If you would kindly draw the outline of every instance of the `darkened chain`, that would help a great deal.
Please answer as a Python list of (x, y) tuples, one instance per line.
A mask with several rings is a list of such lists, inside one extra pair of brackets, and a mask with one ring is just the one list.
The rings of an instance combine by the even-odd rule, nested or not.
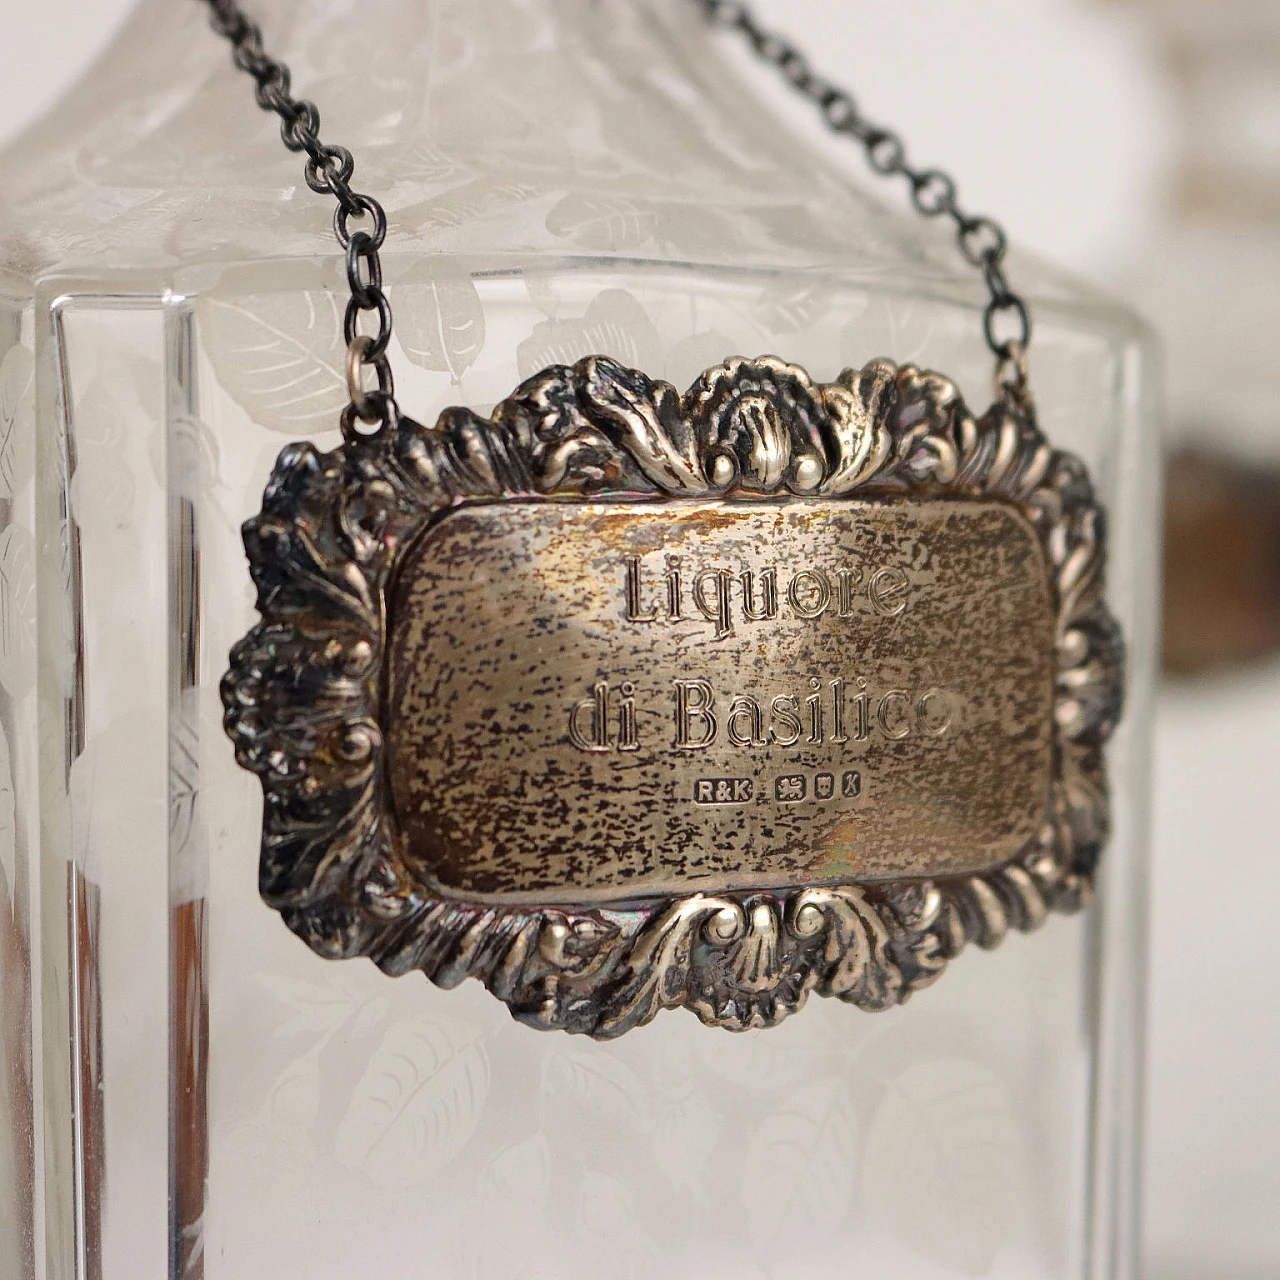
[[(282, 143), (292, 152), (306, 152), (305, 180), (310, 190), (335, 197), (334, 232), (345, 253), (350, 296), (344, 318), (344, 337), (347, 344), (347, 380), (350, 403), (344, 422), (353, 427), (352, 415), (367, 423), (389, 424), (396, 415), (393, 379), (386, 351), (392, 332), (392, 311), (382, 285), (380, 254), (387, 231), (386, 214), (377, 200), (350, 188), (355, 163), (349, 149), (319, 140), (320, 116), (314, 103), (291, 96), (289, 68), (264, 52), (260, 29), (233, 0), (204, 0), (210, 10), (213, 29), (230, 41), (234, 65), (251, 76), (256, 84), (255, 97), (260, 108), (280, 116)], [(377, 332), (365, 333), (360, 330), (361, 312), (376, 314)], [(373, 370), (377, 386), (365, 388), (366, 370)], [(368, 219), (368, 225), (352, 230), (350, 221)]]
[[(349, 406), (343, 422), (351, 428), (353, 416), (366, 423), (389, 424), (397, 413), (387, 349), (392, 330), (392, 310), (382, 286), (380, 255), (387, 229), (385, 212), (377, 200), (350, 188), (355, 163), (348, 149), (319, 140), (320, 116), (314, 103), (291, 96), (289, 68), (264, 52), (260, 29), (233, 0), (203, 0), (210, 10), (213, 28), (231, 43), (233, 63), (254, 79), (257, 104), (280, 117), (282, 142), (290, 151), (307, 153), (304, 176), (310, 190), (335, 197), (334, 231), (345, 252), (350, 296), (344, 318)], [(814, 73), (806, 57), (787, 41), (762, 29), (741, 0), (694, 0), (713, 23), (741, 32), (762, 60), (775, 66), (796, 90), (817, 105), (831, 130), (861, 143), (872, 171), (884, 176), (901, 175), (907, 180), (914, 209), (927, 218), (949, 216), (956, 225), (959, 248), (967, 261), (982, 272), (990, 297), (983, 314), (984, 337), (997, 360), (997, 382), (1002, 391), (1024, 401), (1028, 397), (1026, 353), (1033, 332), (1028, 306), (1010, 287), (1003, 269), (1009, 243), (1003, 228), (989, 217), (968, 215), (958, 204), (955, 180), (938, 169), (917, 169), (908, 163), (905, 145), (897, 134), (864, 118), (852, 96)], [(376, 312), (377, 332), (365, 333), (359, 329), (360, 312)], [(370, 227), (351, 230), (350, 219), (370, 219)], [(377, 387), (365, 387), (366, 369), (374, 371)], [(1016, 331), (1003, 338), (997, 330), (1003, 321)]]
[[(959, 207), (955, 179), (938, 169), (919, 169), (908, 163), (905, 146), (899, 135), (865, 118), (852, 95), (816, 75), (804, 54), (782, 38), (763, 29), (741, 0), (695, 0), (712, 22), (741, 33), (761, 59), (777, 68), (794, 89), (817, 105), (831, 131), (861, 143), (872, 171), (884, 176), (900, 175), (908, 181), (913, 207), (926, 218), (949, 216), (956, 225), (959, 248), (967, 261), (982, 272), (990, 296), (983, 315), (984, 336), (997, 361), (997, 382), (1001, 389), (1025, 401), (1027, 394), (1026, 353), (1033, 333), (1027, 303), (1011, 289), (1003, 269), (1009, 243), (1002, 227), (989, 217), (971, 215)], [(1002, 337), (999, 330), (1002, 326), (1014, 331)]]

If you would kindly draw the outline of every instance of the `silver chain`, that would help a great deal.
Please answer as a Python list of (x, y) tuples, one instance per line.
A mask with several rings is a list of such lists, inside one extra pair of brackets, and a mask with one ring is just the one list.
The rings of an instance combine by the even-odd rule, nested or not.
[[(1003, 268), (1009, 245), (1004, 229), (990, 217), (970, 215), (959, 206), (955, 179), (939, 169), (919, 169), (909, 163), (902, 137), (864, 117), (852, 95), (815, 74), (806, 56), (784, 39), (761, 28), (747, 5), (737, 0), (695, 0), (712, 23), (739, 32), (763, 61), (776, 67), (796, 91), (816, 105), (831, 131), (862, 144), (870, 168), (880, 176), (901, 175), (909, 184), (911, 201), (916, 211), (926, 218), (950, 217), (956, 225), (958, 246), (965, 260), (981, 271), (990, 296), (983, 313), (983, 331), (988, 346), (997, 359), (997, 383), (1000, 389), (1024, 400), (1028, 399), (1026, 354), (1033, 332), (1028, 304), (1010, 288)], [(1014, 328), (1010, 336), (1001, 337), (997, 329), (1003, 324)]]
[[(234, 0), (203, 0), (211, 11), (211, 26), (231, 44), (234, 65), (254, 78), (257, 104), (280, 117), (282, 142), (290, 151), (307, 153), (304, 176), (310, 190), (335, 197), (334, 232), (345, 253), (350, 296), (344, 317), (349, 405), (344, 415), (344, 430), (354, 430), (354, 419), (385, 427), (398, 415), (387, 351), (394, 317), (382, 284), (380, 253), (387, 231), (386, 213), (375, 198), (351, 190), (354, 161), (349, 149), (319, 140), (320, 116), (314, 102), (291, 96), (289, 68), (264, 52), (261, 31)], [(776, 67), (795, 90), (817, 105), (830, 130), (862, 144), (871, 170), (882, 176), (902, 175), (908, 182), (913, 206), (924, 218), (950, 217), (956, 226), (958, 247), (966, 260), (981, 272), (990, 296), (983, 313), (984, 339), (997, 360), (998, 390), (1024, 403), (1029, 402), (1026, 355), (1033, 331), (1027, 303), (1010, 288), (1003, 268), (1009, 244), (1004, 229), (990, 217), (970, 215), (959, 206), (954, 178), (939, 169), (919, 169), (908, 163), (905, 146), (899, 135), (865, 118), (852, 95), (815, 74), (805, 56), (785, 39), (764, 30), (741, 0), (694, 0), (713, 24), (739, 32), (762, 60)], [(360, 313), (376, 313), (377, 332), (360, 331)], [(369, 220), (369, 226), (351, 230), (351, 219)], [(1000, 337), (1000, 325), (1013, 326), (1012, 336)], [(369, 370), (376, 377), (376, 387), (365, 386)]]
[[(320, 141), (320, 115), (315, 103), (291, 96), (289, 68), (265, 53), (260, 29), (233, 0), (205, 0), (211, 12), (211, 26), (231, 44), (233, 64), (255, 79), (255, 98), (260, 108), (280, 116), (282, 143), (292, 152), (306, 152), (305, 180), (310, 190), (335, 197), (334, 232), (345, 253), (350, 296), (344, 316), (344, 338), (347, 344), (347, 382), (350, 401), (343, 426), (354, 429), (354, 417), (368, 424), (389, 425), (397, 415), (393, 379), (387, 355), (393, 320), (390, 303), (383, 289), (380, 254), (387, 232), (386, 212), (377, 200), (350, 188), (355, 163), (349, 149)], [(361, 313), (376, 314), (377, 332), (367, 333), (360, 330)], [(366, 388), (365, 380), (370, 369), (376, 378), (376, 388)], [(368, 225), (352, 230), (351, 220), (368, 220)]]

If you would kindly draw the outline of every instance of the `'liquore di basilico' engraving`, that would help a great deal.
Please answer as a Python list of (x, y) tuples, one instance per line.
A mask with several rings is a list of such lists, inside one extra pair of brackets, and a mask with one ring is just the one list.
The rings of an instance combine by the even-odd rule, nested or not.
[(738, 1029), (777, 1023), (815, 991), (871, 1009), (890, 1007), (932, 981), (969, 940), (986, 946), (1083, 901), (1108, 827), (1102, 749), (1120, 711), (1120, 636), (1103, 600), (1103, 519), (1081, 463), (1045, 444), (1024, 402), (1006, 398), (975, 420), (946, 379), (879, 360), (826, 386), (778, 359), (728, 360), (683, 394), (601, 357), (537, 374), (487, 418), (450, 408), (430, 430), (404, 418), (329, 455), (298, 445), (283, 453), (259, 514), (245, 529), (264, 620), (236, 647), (224, 686), (228, 731), (266, 793), (261, 888), (292, 928), (325, 956), (368, 955), (391, 974), (420, 969), (445, 987), (475, 975), (529, 1024), (611, 1037), (681, 1004), (709, 1023)]

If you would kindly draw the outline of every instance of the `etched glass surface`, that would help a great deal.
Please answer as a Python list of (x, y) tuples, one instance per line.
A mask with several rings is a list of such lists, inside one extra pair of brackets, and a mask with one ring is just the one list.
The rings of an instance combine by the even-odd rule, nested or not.
[(32, 1053), (32, 1023), (37, 992), (33, 986), (33, 877), (38, 871), (33, 852), (36, 698), (36, 635), (34, 493), (34, 362), (29, 331), (18, 306), (0, 296), (0, 1274), (26, 1277), (36, 1254), (36, 1083)]
[[(1092, 913), (957, 961), (945, 982), (899, 1011), (874, 1017), (822, 1000), (777, 1030), (732, 1037), (673, 1014), (609, 1046), (531, 1032), (474, 983), (446, 993), (415, 977), (393, 982), (362, 962), (326, 963), (297, 941), (256, 896), (259, 786), (235, 764), (222, 732), (218, 685), (229, 648), (255, 618), (238, 527), (256, 508), (275, 453), (291, 439), (338, 443), (341, 273), (323, 203), (313, 199), (194, 7), (152, 2), (91, 81), (5, 158), (3, 361), (0, 374), (0, 472), (21, 458), (0, 544), (5, 598), (1, 717), (13, 779), (11, 824), (0, 773), (0, 990), (0, 1266), (7, 1277), (330, 1276), (726, 1277), (777, 1280), (848, 1271), (934, 1280), (981, 1274), (1019, 1280), (1124, 1280), (1136, 1013), (1135, 906), (1143, 839), (1153, 546), (1143, 337), (1128, 317), (1028, 263), (1017, 266), (1039, 318), (1034, 376), (1045, 434), (1086, 459), (1111, 516), (1111, 600), (1132, 644), (1131, 704), (1110, 755), (1117, 823)], [(909, 221), (882, 212), (766, 118), (682, 3), (451, 0), (423, 9), (372, 0), (355, 24), (346, 4), (276, 5), (265, 26), (391, 213), (385, 268), (399, 327), (392, 353), (405, 410), (427, 421), (445, 404), (491, 405), (538, 368), (598, 351), (680, 385), (728, 355), (776, 352), (826, 378), (880, 354), (943, 369), (981, 406), (990, 375), (977, 318), (982, 285)]]

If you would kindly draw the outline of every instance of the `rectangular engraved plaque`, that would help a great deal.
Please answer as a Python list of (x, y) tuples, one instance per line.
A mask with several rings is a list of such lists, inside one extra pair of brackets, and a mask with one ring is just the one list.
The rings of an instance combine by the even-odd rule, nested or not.
[(391, 792), (408, 862), (441, 891), (499, 902), (618, 902), (664, 894), (941, 876), (985, 870), (1014, 857), (1044, 822), (1051, 780), (1056, 656), (1049, 572), (1035, 530), (1014, 506), (994, 501), (905, 498), (869, 501), (498, 502), (457, 508), (434, 524), (404, 557), (390, 602), (385, 716)]

